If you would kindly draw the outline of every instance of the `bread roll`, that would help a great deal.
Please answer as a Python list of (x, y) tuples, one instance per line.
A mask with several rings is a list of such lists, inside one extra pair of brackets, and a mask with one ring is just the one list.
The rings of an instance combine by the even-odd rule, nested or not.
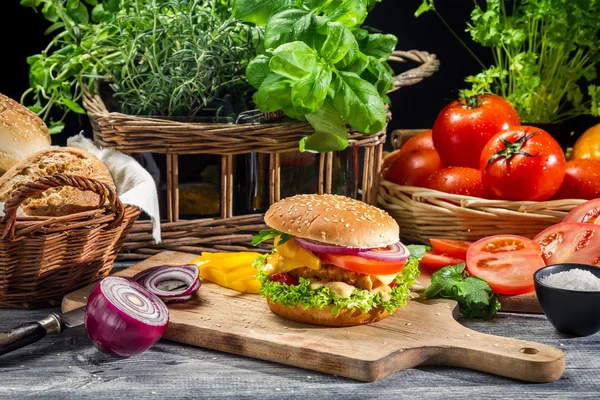
[(35, 152), (49, 148), (51, 143), (50, 135), (48, 129), (42, 120), (34, 113), (25, 107), (13, 100), (1, 94), (0, 95), (0, 175)]
[[(86, 151), (69, 147), (57, 147), (35, 153), (5, 173), (0, 179), (0, 201), (5, 202), (21, 185), (44, 176), (60, 173), (92, 178), (106, 184), (114, 190), (114, 184), (110, 173), (105, 165), (94, 155)], [(51, 189), (23, 203), (22, 208), (25, 213), (32, 216), (60, 216), (88, 210), (98, 207), (99, 196), (89, 191), (84, 192), (71, 187), (60, 187)]]

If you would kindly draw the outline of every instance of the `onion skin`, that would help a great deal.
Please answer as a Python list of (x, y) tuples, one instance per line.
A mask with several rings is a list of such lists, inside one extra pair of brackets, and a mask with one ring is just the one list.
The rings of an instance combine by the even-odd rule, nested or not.
[[(168, 325), (168, 310), (159, 298), (135, 282), (123, 278), (113, 277), (107, 277), (98, 283), (89, 296), (88, 303), (84, 315), (84, 323), (89, 337), (93, 344), (103, 353), (119, 356), (127, 357), (141, 353), (153, 346), (164, 334)], [(140, 316), (135, 317), (122, 310), (107, 297), (103, 290), (103, 282), (109, 279), (123, 281), (118, 283), (124, 286), (130, 286), (138, 295), (142, 295), (154, 306), (156, 310), (163, 314), (163, 318), (155, 324), (142, 320)]]

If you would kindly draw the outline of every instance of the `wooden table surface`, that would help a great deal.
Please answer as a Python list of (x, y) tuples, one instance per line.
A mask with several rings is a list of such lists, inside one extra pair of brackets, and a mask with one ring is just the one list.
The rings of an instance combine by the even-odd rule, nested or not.
[[(143, 354), (126, 359), (115, 358), (101, 353), (89, 342), (83, 326), (69, 330), (58, 336), (50, 336), (28, 347), (0, 357), (0, 399), (50, 398), (63, 399), (83, 399), (208, 398), (300, 398), (305, 399), (342, 398), (360, 398), (395, 399), (407, 397), (435, 399), (486, 398), (514, 398), (525, 399), (558, 398), (597, 399), (600, 388), (600, 334), (582, 338), (571, 338), (556, 332), (543, 315), (509, 314), (497, 315), (492, 321), (460, 320), (468, 327), (486, 333), (540, 342), (560, 348), (566, 353), (567, 368), (563, 378), (549, 384), (530, 384), (462, 369), (430, 367), (406, 370), (374, 383), (364, 383), (281, 365), (169, 342), (162, 341)], [(40, 310), (0, 310), (0, 332), (13, 326), (39, 319), (59, 309)]]

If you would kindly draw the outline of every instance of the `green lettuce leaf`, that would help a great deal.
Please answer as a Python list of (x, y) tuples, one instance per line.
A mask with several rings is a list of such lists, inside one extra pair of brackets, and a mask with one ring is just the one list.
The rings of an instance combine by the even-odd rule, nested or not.
[(264, 297), (269, 296), (270, 301), (286, 306), (301, 306), (305, 309), (313, 307), (320, 309), (331, 304), (333, 313), (337, 314), (344, 308), (355, 308), (363, 312), (367, 312), (373, 308), (383, 306), (388, 312), (392, 313), (399, 307), (405, 307), (410, 292), (410, 288), (414, 283), (415, 278), (419, 275), (418, 264), (418, 259), (410, 258), (400, 274), (395, 279), (396, 286), (392, 290), (390, 294), (390, 301), (383, 302), (380, 293), (373, 293), (367, 290), (355, 289), (349, 298), (336, 297), (328, 288), (310, 289), (310, 280), (300, 278), (298, 285), (287, 285), (282, 283), (270, 281), (268, 276), (263, 272), (267, 256), (258, 256), (253, 265), (257, 270), (256, 278), (261, 282), (260, 294)]

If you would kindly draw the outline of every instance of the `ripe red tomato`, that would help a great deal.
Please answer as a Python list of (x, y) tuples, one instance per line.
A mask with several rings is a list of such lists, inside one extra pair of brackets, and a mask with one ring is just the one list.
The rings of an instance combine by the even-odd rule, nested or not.
[(283, 272), (278, 272), (280, 273), (276, 273), (269, 276), (269, 280), (272, 281), (281, 283), (290, 286), (297, 285), (299, 284), (298, 280), (287, 273)]
[(594, 159), (578, 159), (567, 162), (565, 176), (564, 180), (558, 192), (555, 197), (558, 199), (594, 199), (600, 197), (600, 160)]
[(418, 150), (428, 149), (432, 150), (434, 149), (431, 130), (427, 130), (417, 134), (409, 139), (403, 144), (398, 152), (396, 152), (394, 156), (388, 157), (384, 160), (383, 166), (391, 165), (396, 159), (402, 155), (406, 154), (413, 151)]
[(481, 154), (480, 165), (484, 187), (493, 197), (505, 200), (528, 201), (546, 201), (556, 194), (562, 183), (565, 175), (566, 163), (562, 148), (551, 135), (540, 129), (534, 127), (518, 126), (500, 134), (489, 141)]
[(473, 243), (473, 242), (457, 240), (445, 239), (436, 239), (432, 238), (430, 241), (432, 247), (436, 254), (445, 255), (462, 260), (466, 260), (466, 255), (468, 250)]
[(507, 130), (511, 127), (520, 125), (520, 119), (515, 109), (504, 98), (494, 95), (483, 95), (452, 102), (443, 109), (438, 116), (433, 126), (432, 135), (434, 145), (445, 165), (452, 166), (464, 166), (474, 168), (479, 168), (479, 157), (484, 147), (494, 135)]
[(425, 186), (431, 189), (453, 194), (483, 198), (487, 196), (482, 182), (480, 169), (466, 167), (447, 167), (433, 173), (427, 180)]
[(396, 184), (406, 186), (416, 186), (423, 187), (431, 174), (443, 167), (442, 163), (438, 154), (435, 150), (427, 149), (411, 151), (399, 157), (384, 174), (385, 179)]
[(357, 256), (347, 255), (339, 255), (320, 253), (319, 257), (323, 260), (338, 267), (356, 272), (361, 274), (372, 275), (388, 275), (400, 273), (406, 263), (406, 260), (394, 262), (369, 259)]
[(541, 255), (541, 248), (536, 242), (524, 237), (513, 235), (496, 235), (479, 240), (470, 247), (467, 253), (467, 269), (470, 274), (484, 279), (496, 293), (509, 295), (527, 293), (534, 290), (533, 273), (546, 265)]
[(421, 264), (427, 267), (437, 269), (447, 266), (450, 266), (464, 263), (466, 261), (459, 258), (455, 258), (444, 255), (438, 254), (428, 251), (422, 258), (420, 261)]
[(534, 239), (542, 248), (542, 255), (547, 265), (562, 263), (575, 263), (588, 264), (598, 266), (600, 265), (600, 225), (572, 222), (563, 222), (550, 227), (538, 234)]
[(595, 199), (582, 204), (576, 207), (570, 212), (565, 216), (562, 222), (577, 222), (595, 224), (600, 225), (600, 199)]

